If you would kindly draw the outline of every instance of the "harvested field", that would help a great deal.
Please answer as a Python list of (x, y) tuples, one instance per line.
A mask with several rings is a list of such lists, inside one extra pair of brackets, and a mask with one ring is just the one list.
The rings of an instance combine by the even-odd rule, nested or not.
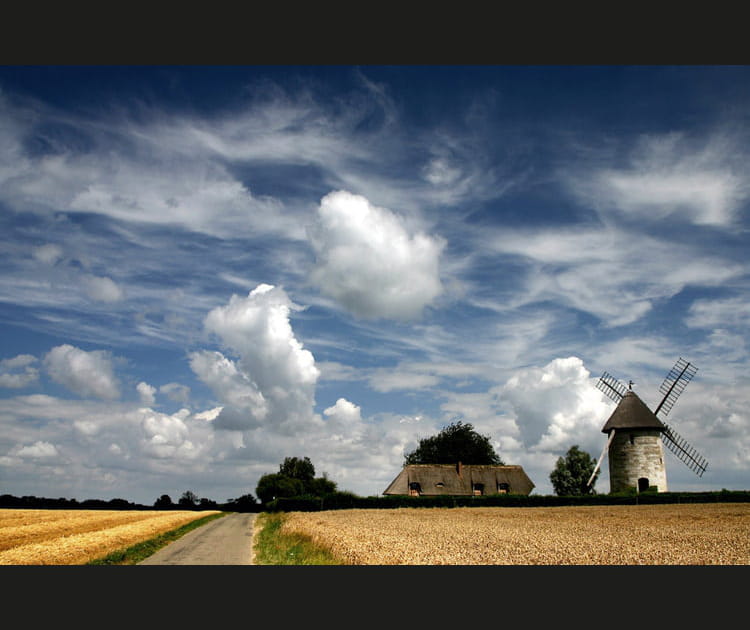
[(315, 542), (328, 548), (346, 563), (357, 565), (750, 565), (750, 503), (707, 504), (510, 508), (436, 508), (362, 509), (288, 513), (281, 531), (307, 534)]
[(0, 509), (0, 565), (73, 565), (84, 564), (176, 528), (219, 511), (187, 511), (98, 510), (34, 509)]

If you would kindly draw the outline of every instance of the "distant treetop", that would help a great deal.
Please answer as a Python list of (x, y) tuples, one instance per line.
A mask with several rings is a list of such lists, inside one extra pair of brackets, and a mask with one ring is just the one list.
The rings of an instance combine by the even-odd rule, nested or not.
[(465, 423), (458, 421), (443, 428), (438, 434), (420, 440), (419, 445), (415, 450), (405, 455), (405, 465), (416, 464), (450, 464), (460, 462), (471, 465), (504, 465), (503, 461), (493, 448), (489, 437), (478, 434), (470, 423)]

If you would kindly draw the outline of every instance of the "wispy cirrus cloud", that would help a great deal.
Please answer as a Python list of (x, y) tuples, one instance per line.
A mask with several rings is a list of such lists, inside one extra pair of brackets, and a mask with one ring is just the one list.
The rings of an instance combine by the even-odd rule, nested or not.
[(627, 164), (615, 167), (602, 165), (572, 176), (570, 182), (572, 191), (585, 203), (604, 212), (615, 211), (625, 216), (649, 223), (666, 218), (677, 223), (688, 222), (696, 225), (732, 228), (738, 211), (747, 200), (750, 193), (744, 147), (736, 134), (715, 133), (706, 138), (692, 138), (684, 133), (677, 132), (661, 135), (644, 135), (630, 152)]

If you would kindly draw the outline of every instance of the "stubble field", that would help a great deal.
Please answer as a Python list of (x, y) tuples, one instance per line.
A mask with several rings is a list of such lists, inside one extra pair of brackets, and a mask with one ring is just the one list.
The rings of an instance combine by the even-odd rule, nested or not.
[(0, 509), (0, 565), (76, 565), (83, 564), (144, 541), (219, 511), (168, 511), (112, 510), (18, 509)]
[(329, 549), (347, 564), (364, 565), (750, 565), (750, 503), (727, 504), (691, 504), (611, 506), (509, 508), (402, 508), (390, 510), (362, 509), (315, 512), (289, 512), (281, 531), (305, 534)]

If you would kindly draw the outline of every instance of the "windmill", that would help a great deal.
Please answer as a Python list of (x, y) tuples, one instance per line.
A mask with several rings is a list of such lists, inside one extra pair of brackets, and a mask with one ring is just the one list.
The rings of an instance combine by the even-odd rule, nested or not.
[(601, 430), (609, 437), (587, 485), (591, 485), (605, 455), (609, 453), (610, 492), (620, 492), (636, 486), (639, 492), (655, 486), (659, 492), (667, 492), (667, 483), (662, 444), (699, 476), (705, 472), (708, 462), (671, 427), (657, 417), (660, 413), (665, 418), (698, 369), (680, 357), (664, 379), (659, 391), (664, 395), (661, 401), (652, 412), (632, 389), (633, 381), (626, 386), (605, 371), (596, 386), (618, 405)]

